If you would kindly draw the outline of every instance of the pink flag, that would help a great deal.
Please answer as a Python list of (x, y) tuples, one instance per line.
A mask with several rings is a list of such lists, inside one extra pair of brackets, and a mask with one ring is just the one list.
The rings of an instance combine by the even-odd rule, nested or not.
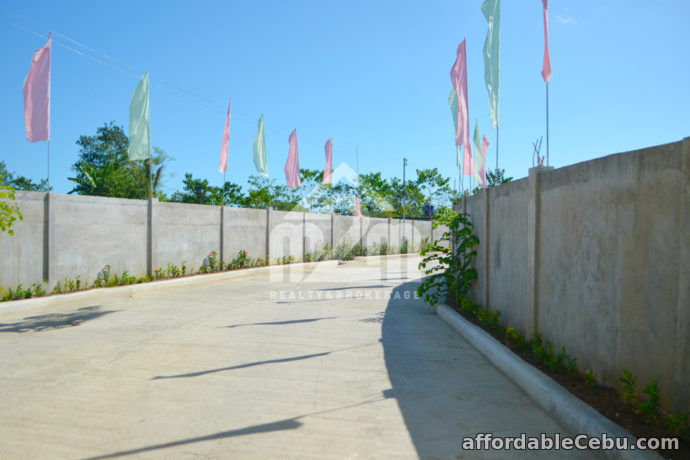
[(464, 146), (463, 161), (463, 175), (475, 176), (474, 162), (473, 160), (471, 144), (469, 142)]
[(36, 51), (32, 59), (32, 63), (23, 85), (24, 103), (24, 114), (27, 140), (31, 142), (48, 141), (50, 137), (50, 90), (51, 68), (51, 33), (44, 47)]
[(231, 113), (231, 99), (230, 97), (226, 121), (223, 136), (219, 168), (219, 172), (226, 172), (228, 164), (228, 153), (229, 147), (228, 145), (230, 136), (229, 132), (229, 128)]
[(482, 188), (487, 188), (487, 182), (485, 169), (486, 161), (486, 154), (489, 144), (489, 140), (483, 135), (482, 152), (484, 160), (482, 163), (479, 173), (482, 183)]
[(356, 199), (354, 209), (354, 216), (357, 217), (363, 217), (361, 210), (360, 203), (360, 198), (359, 193), (356, 197)]
[(467, 147), (470, 143), (468, 109), (468, 91), (466, 53), (466, 40), (462, 41), (457, 50), (457, 57), (450, 74), (452, 83), (458, 99), (458, 113), (456, 131), (456, 145), (463, 145)]
[(543, 64), (543, 69), (541, 73), (543, 78), (545, 82), (549, 82), (551, 75), (551, 68), (549, 51), (548, 44), (548, 6), (549, 0), (542, 0), (543, 6), (543, 14), (544, 32), (545, 42)]
[(295, 188), (301, 185), (300, 177), (299, 162), (298, 149), (296, 135), (296, 129), (289, 135), (289, 155), (284, 170), (288, 188)]
[(332, 138), (329, 138), (325, 144), (325, 148), (326, 164), (323, 177), (322, 184), (332, 184)]

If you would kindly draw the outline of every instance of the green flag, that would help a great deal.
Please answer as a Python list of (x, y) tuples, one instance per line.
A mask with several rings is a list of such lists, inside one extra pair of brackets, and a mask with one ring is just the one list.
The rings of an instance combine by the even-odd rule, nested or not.
[(480, 174), (485, 159), (483, 155), (482, 141), (478, 126), (478, 122), (476, 122), (475, 127), (473, 140), (475, 145), (474, 166), (474, 176), (478, 184), (482, 184), (482, 180)]
[(130, 106), (129, 140), (128, 155), (130, 160), (144, 160), (151, 157), (150, 148), (150, 125), (149, 102), (149, 85), (148, 72), (146, 72), (138, 84), (131, 99)]
[(263, 113), (258, 124), (258, 130), (254, 141), (253, 148), (254, 163), (258, 172), (263, 175), (268, 176), (266, 147), (265, 142)]
[(483, 49), (485, 70), (485, 80), (489, 95), (491, 119), (494, 128), (498, 127), (499, 117), (499, 79), (500, 57), (500, 0), (485, 0), (481, 7), (481, 9), (488, 23), (488, 30)]
[[(456, 91), (452, 88), (449, 97), (449, 103), (453, 119), (454, 135), (457, 131), (458, 119), (458, 100)], [(457, 164), (458, 168), (462, 168), (462, 157), (461, 146), (456, 145), (457, 160)]]

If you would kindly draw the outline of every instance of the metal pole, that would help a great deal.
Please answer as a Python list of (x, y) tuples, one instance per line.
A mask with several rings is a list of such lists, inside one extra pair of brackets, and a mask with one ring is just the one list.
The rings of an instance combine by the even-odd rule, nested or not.
[(547, 166), (551, 165), (550, 164), (549, 155), (549, 99), (548, 84), (548, 80), (546, 83), (546, 124), (547, 156)]
[(402, 199), (403, 209), (403, 225), (402, 238), (401, 247), (405, 241), (405, 235), (406, 213), (405, 205), (406, 201), (406, 171), (407, 159), (403, 157), (403, 195)]
[(222, 206), (225, 206), (225, 197), (224, 190), (225, 192), (226, 175), (226, 171), (224, 171), (223, 174), (223, 183), (221, 188), (222, 192)]
[(358, 158), (358, 147), (356, 147), (356, 163), (357, 183), (357, 190), (358, 196), (361, 192), (360, 179), (359, 173)]
[(48, 140), (47, 143), (47, 179), (48, 193), (50, 190), (50, 140)]
[(498, 170), (498, 166), (499, 164), (498, 160), (499, 152), (499, 126), (497, 122), (496, 133), (496, 170)]

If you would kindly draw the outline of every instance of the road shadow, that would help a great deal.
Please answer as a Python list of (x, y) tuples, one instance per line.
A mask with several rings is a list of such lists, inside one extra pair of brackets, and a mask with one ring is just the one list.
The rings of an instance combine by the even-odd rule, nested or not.
[(348, 405), (323, 410), (269, 423), (260, 424), (244, 428), (219, 432), (208, 435), (195, 437), (147, 446), (134, 449), (120, 451), (98, 456), (90, 457), (86, 460), (98, 460), (138, 454), (151, 451), (202, 442), (248, 435), (254, 434), (299, 429), (303, 424), (300, 419), (341, 411), (374, 403), (381, 401), (390, 397), (385, 389), (382, 395), (371, 399)]
[[(382, 341), (385, 362), (392, 388), (387, 391), (387, 396), (396, 399), (419, 458), (458, 458), (461, 452), (459, 441), (465, 430), (461, 422), (472, 416), (467, 413), (467, 407), (462, 404), (462, 398), (472, 396), (468, 393), (463, 394), (463, 384), (458, 381), (458, 363), (453, 362), (456, 353), (453, 349), (458, 337), (451, 337), (450, 328), (443, 328), (433, 309), (420, 299), (413, 297), (405, 300), (406, 291), (416, 291), (419, 282), (407, 282), (393, 290), (401, 295), (392, 295), (382, 319)], [(472, 387), (473, 394), (482, 390)], [(461, 350), (457, 350), (457, 355), (461, 355)]]
[(396, 399), (411, 439), (421, 459), (460, 458), (507, 458), (524, 459), (547, 458), (597, 458), (596, 452), (509, 450), (498, 452), (462, 450), (463, 437), (473, 437), (479, 433), (491, 433), (495, 436), (518, 436), (524, 433), (528, 436), (552, 435), (557, 432), (566, 437), (566, 432), (485, 358), (482, 354), (463, 339), (437, 316), (432, 308), (419, 299), (404, 300), (406, 292), (414, 289), (420, 284), (409, 281), (395, 289), (400, 295), (392, 296), (386, 308), (381, 327), (385, 363), (391, 384), (388, 396)]
[(378, 289), (389, 288), (389, 285), (379, 284), (375, 285), (350, 286), (333, 288), (323, 288), (317, 290), (319, 291), (340, 291), (345, 290), (368, 289)]
[(0, 332), (11, 332), (15, 333), (38, 332), (56, 329), (78, 326), (86, 322), (117, 311), (118, 310), (102, 310), (100, 306), (90, 306), (81, 308), (71, 313), (55, 313), (26, 317), (22, 321), (11, 323), (0, 323)]
[(269, 322), (245, 323), (226, 326), (226, 328), (232, 328), (250, 326), (262, 326), (285, 325), (316, 322), (323, 320), (334, 319), (338, 317), (332, 316), (330, 317), (312, 318), (306, 319), (292, 320)]
[(240, 429), (224, 431), (203, 436), (196, 437), (138, 448), (129, 450), (121, 451), (99, 456), (89, 457), (89, 460), (98, 460), (138, 454), (151, 451), (207, 441), (247, 435), (277, 431), (298, 429), (303, 424), (297, 420), (299, 417), (268, 423), (256, 425)]
[(157, 376), (150, 379), (153, 380), (183, 378), (197, 377), (209, 374), (252, 367), (269, 364), (283, 363), (314, 358), (328, 355), (332, 352), (322, 352), (324, 353), (319, 353), (286, 358), (261, 361), (226, 367), (213, 369), (202, 371), (189, 373), (164, 376)]

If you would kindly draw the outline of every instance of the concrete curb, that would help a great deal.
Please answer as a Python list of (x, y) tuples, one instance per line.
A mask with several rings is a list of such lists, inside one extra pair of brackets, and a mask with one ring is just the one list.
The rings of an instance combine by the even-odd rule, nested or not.
[(328, 260), (326, 261), (286, 264), (257, 267), (206, 274), (197, 274), (183, 277), (114, 287), (92, 288), (79, 292), (60, 294), (53, 294), (41, 297), (10, 301), (0, 303), (0, 313), (12, 312), (48, 306), (62, 302), (83, 299), (107, 293), (132, 295), (138, 293), (165, 288), (191, 284), (197, 284), (237, 278), (261, 272), (279, 271), (291, 267), (301, 266), (305, 267), (328, 266), (338, 266), (339, 260)]
[[(600, 437), (604, 433), (609, 437), (627, 437), (633, 445), (636, 438), (563, 388), (554, 380), (520, 358), (486, 332), (468, 321), (448, 306), (441, 304), (436, 309), (437, 314), (490, 361), (495, 366), (559, 423), (574, 435), (585, 434), (591, 437)], [(596, 452), (607, 458), (622, 459), (661, 459), (662, 457), (654, 451), (642, 450), (601, 450)]]

